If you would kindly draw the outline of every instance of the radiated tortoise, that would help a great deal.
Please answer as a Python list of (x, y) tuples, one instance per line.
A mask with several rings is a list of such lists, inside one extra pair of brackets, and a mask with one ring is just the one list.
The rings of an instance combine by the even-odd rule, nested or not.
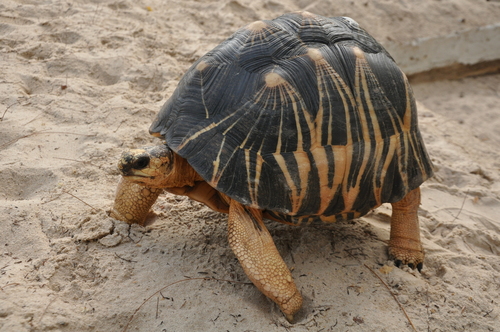
[(200, 59), (189, 69), (150, 127), (150, 134), (164, 139), (164, 145), (135, 149), (124, 153), (119, 164), (122, 175), (111, 216), (132, 223), (143, 224), (151, 206), (163, 190), (199, 201), (216, 211), (228, 213), (228, 234), (231, 247), (249, 278), (259, 290), (275, 302), (290, 321), (302, 305), (302, 298), (286, 265), (277, 250), (262, 219), (266, 218), (294, 225), (358, 218), (385, 202), (392, 203), (389, 255), (398, 263), (421, 269), (424, 255), (420, 240), (417, 211), (420, 201), (419, 186), (432, 175), (432, 167), (418, 128), (416, 104), (408, 80), (385, 49), (353, 20), (346, 17), (328, 18), (306, 12), (296, 12), (268, 21), (258, 21), (245, 26)]

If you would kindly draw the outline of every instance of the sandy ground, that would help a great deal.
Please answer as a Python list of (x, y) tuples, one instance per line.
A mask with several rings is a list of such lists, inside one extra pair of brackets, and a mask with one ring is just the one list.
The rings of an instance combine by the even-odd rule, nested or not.
[[(499, 22), (500, 2), (471, 0), (411, 1), (312, 1), (297, 0), (179, 1), (100, 1), (2, 0), (0, 7), (0, 328), (1, 332), (41, 331), (414, 331), (398, 304), (402, 306), (418, 331), (500, 331), (500, 148), (500, 76), (496, 75), (415, 85), (414, 89), (420, 102), (420, 128), (436, 167), (436, 176), (422, 186), (423, 199), (420, 214), (422, 236), (427, 256), (422, 273), (395, 268), (387, 261), (386, 245), (391, 207), (383, 206), (359, 220), (326, 226), (296, 228), (269, 222), (269, 228), (306, 301), (295, 325), (289, 325), (277, 308), (249, 283), (227, 243), (226, 217), (183, 197), (162, 196), (154, 208), (156, 215), (148, 227), (130, 226), (107, 217), (119, 176), (115, 165), (123, 149), (157, 143), (146, 133), (151, 121), (190, 64), (241, 26), (258, 19), (269, 19), (289, 11), (304, 9), (329, 16), (351, 15), (381, 42), (408, 42), (417, 37), (428, 37)], [(199, 279), (214, 278), (233, 282)]]

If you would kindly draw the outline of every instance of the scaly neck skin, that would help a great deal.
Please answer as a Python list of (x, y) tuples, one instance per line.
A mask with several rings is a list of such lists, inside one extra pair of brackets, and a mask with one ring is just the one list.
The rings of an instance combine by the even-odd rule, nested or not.
[[(174, 154), (170, 170), (166, 176), (164, 167), (152, 178), (155, 180), (147, 183), (130, 180), (130, 177), (124, 176), (119, 183), (116, 193), (115, 202), (110, 215), (114, 218), (120, 220), (130, 223), (137, 223), (141, 225), (145, 224), (148, 213), (150, 209), (163, 189), (177, 194), (190, 196), (190, 187), (194, 187), (196, 182), (201, 183), (203, 180), (187, 162), (184, 158)], [(208, 190), (202, 191), (202, 202), (206, 200), (203, 194)]]
[(175, 154), (173, 159), (173, 163), (171, 171), (159, 187), (164, 188), (177, 188), (187, 186), (192, 187), (198, 181), (204, 181), (202, 177), (197, 173), (185, 159), (176, 154)]

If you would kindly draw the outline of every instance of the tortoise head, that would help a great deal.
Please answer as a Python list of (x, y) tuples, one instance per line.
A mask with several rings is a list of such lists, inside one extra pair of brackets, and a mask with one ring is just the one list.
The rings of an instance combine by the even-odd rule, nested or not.
[(173, 170), (175, 153), (165, 145), (161, 145), (157, 146), (153, 146), (136, 149), (132, 149), (123, 153), (118, 164), (118, 168), (122, 174), (127, 180), (145, 185), (149, 187), (164, 188), (170, 186), (169, 179), (171, 177)]

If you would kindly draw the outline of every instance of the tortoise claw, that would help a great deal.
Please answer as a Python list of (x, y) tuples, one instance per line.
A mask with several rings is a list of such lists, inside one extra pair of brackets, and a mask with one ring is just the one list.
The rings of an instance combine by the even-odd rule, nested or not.
[[(417, 269), (420, 273), (423, 268), (423, 263), (421, 262), (415, 265), (414, 263), (408, 263), (407, 266), (411, 269)], [(397, 260), (394, 261), (394, 263), (396, 267), (400, 268), (404, 265), (402, 260), (397, 259)]]

